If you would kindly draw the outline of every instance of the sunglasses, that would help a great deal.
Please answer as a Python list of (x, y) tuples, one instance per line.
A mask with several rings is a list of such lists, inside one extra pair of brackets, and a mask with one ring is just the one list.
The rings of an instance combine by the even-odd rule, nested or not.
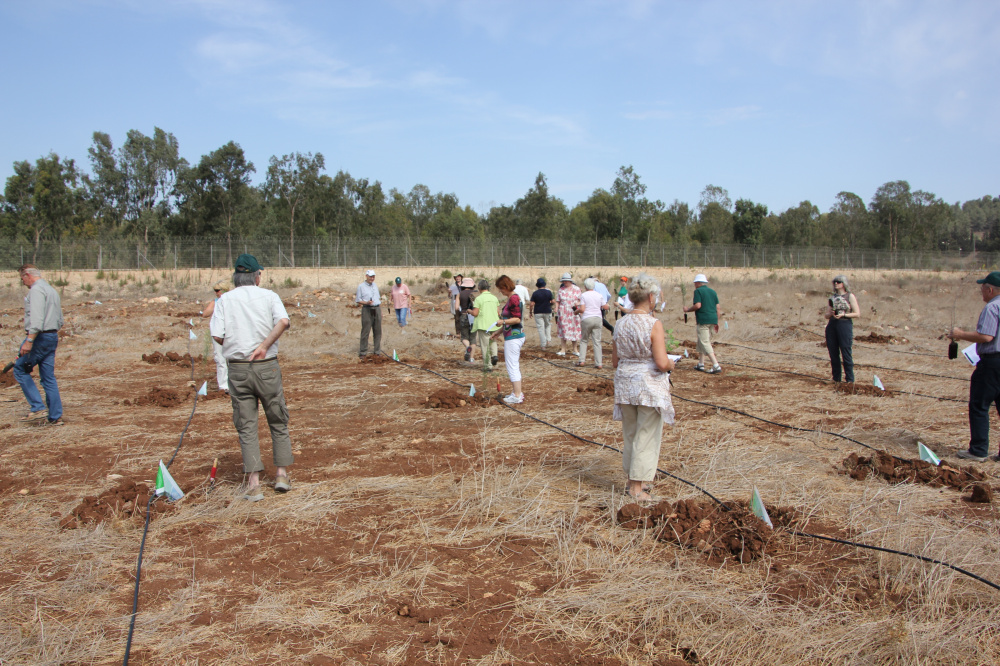
[(833, 284), (843, 284), (843, 282), (839, 280), (833, 280)]

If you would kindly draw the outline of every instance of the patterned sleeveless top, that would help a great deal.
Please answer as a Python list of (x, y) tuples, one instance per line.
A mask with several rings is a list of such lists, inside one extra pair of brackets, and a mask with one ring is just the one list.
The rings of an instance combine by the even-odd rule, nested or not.
[(621, 411), (619, 405), (623, 404), (652, 407), (658, 410), (664, 423), (673, 424), (675, 414), (670, 395), (669, 373), (659, 371), (653, 361), (651, 343), (651, 331), (657, 319), (650, 314), (627, 314), (615, 326), (613, 338), (618, 358), (618, 366), (614, 374), (615, 402), (613, 420), (621, 421)]

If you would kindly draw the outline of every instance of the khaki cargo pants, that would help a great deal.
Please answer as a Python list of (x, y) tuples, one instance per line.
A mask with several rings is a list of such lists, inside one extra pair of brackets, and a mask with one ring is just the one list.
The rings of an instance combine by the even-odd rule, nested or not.
[(273, 460), (276, 467), (286, 467), (294, 462), (288, 427), (289, 418), (284, 396), (281, 373), (277, 357), (261, 361), (247, 362), (229, 360), (228, 365), (228, 381), (233, 410), (233, 422), (239, 436), (245, 473), (259, 472), (264, 470), (258, 438), (258, 400), (263, 409), (271, 432)]

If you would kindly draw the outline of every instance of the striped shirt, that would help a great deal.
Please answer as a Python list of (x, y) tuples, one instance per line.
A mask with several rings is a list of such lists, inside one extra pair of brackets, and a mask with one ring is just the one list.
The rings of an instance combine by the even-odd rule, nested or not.
[(994, 337), (989, 343), (976, 343), (976, 351), (979, 356), (983, 356), (985, 354), (1000, 353), (1000, 294), (988, 302), (981, 312), (976, 329), (977, 333)]

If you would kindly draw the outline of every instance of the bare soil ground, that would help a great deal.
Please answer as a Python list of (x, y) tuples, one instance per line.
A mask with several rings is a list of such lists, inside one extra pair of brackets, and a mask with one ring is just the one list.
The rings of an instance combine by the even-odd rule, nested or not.
[[(61, 429), (17, 422), (26, 406), (9, 374), (1, 377), (0, 443), (0, 664), (114, 664), (123, 658), (145, 509), (159, 460), (170, 460), (202, 382), (209, 381), (209, 399), (201, 398), (171, 472), (187, 496), (175, 503), (153, 502), (130, 663), (483, 664), (984, 664), (1000, 662), (1000, 593), (949, 569), (906, 558), (793, 536), (789, 528), (917, 553), (998, 579), (997, 463), (961, 467), (953, 452), (967, 444), (968, 362), (947, 360), (943, 333), (957, 300), (957, 325), (973, 328), (981, 303), (972, 275), (848, 272), (865, 316), (855, 322), (857, 391), (830, 383), (821, 316), (829, 275), (771, 271), (707, 271), (728, 315), (715, 347), (724, 372), (716, 377), (695, 371), (693, 354), (673, 374), (677, 424), (665, 430), (659, 467), (708, 490), (728, 507), (665, 475), (653, 484), (660, 503), (642, 507), (625, 501), (620, 455), (566, 433), (618, 448), (621, 425), (612, 421), (613, 370), (573, 369), (569, 360), (539, 349), (531, 320), (522, 365), (526, 398), (518, 414), (495, 401), (511, 389), (501, 363), (492, 374), (463, 362), (437, 269), (379, 269), (379, 286), (398, 274), (411, 281), (417, 300), (413, 322), (403, 332), (383, 310), (383, 350), (405, 362), (356, 357), (361, 316), (351, 301), (362, 271), (266, 271), (288, 308), (293, 328), (282, 338), (280, 356), (296, 457), (290, 494), (274, 494), (268, 430), (261, 418), (262, 447), (268, 470), (264, 502), (239, 501), (242, 467), (228, 399), (217, 391), (206, 320), (198, 317), (219, 271), (106, 275), (70, 273), (63, 297), (66, 323), (56, 362), (67, 422)], [(679, 314), (693, 271), (652, 271), (664, 284), (664, 323), (691, 353), (695, 327)], [(19, 341), (22, 289), (12, 274), (0, 274), (0, 350), (11, 358)], [(478, 275), (554, 279), (563, 268), (475, 269)], [(949, 465), (934, 475), (915, 461), (918, 439)], [(772, 530), (746, 510), (755, 485), (771, 513)], [(825, 433), (842, 433), (903, 460), (882, 456)], [(211, 493), (206, 477), (218, 457), (218, 479)], [(773, 424), (715, 408), (714, 404), (757, 415)], [(866, 390), (877, 372), (887, 392)], [(823, 432), (792, 431), (775, 422)]]

